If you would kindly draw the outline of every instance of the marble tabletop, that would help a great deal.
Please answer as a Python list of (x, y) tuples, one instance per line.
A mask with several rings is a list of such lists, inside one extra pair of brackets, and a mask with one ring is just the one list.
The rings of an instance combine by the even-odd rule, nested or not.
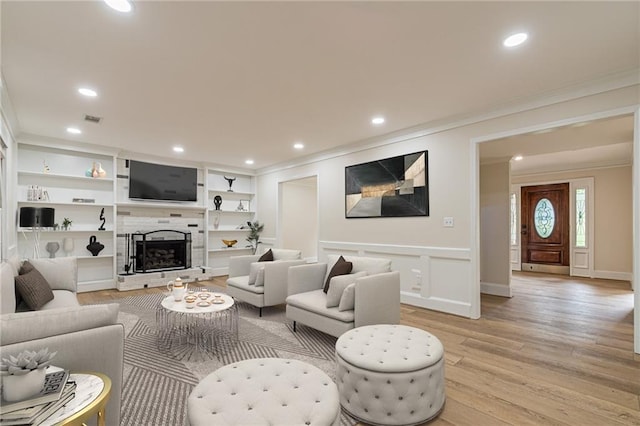
[(64, 406), (53, 414), (42, 423), (41, 426), (50, 426), (60, 422), (66, 419), (85, 408), (99, 396), (104, 387), (104, 381), (98, 376), (90, 374), (70, 374), (69, 381), (76, 381), (75, 397)]
[[(206, 299), (202, 299), (198, 298), (193, 307), (188, 308), (184, 300), (176, 301), (173, 296), (170, 295), (163, 299), (161, 303), (162, 307), (168, 310), (181, 313), (194, 314), (217, 312), (223, 311), (228, 309), (234, 305), (234, 299), (226, 294), (209, 292), (210, 296)], [(204, 300), (211, 302), (218, 299), (224, 302), (222, 303), (213, 303), (205, 307), (198, 306), (198, 303)], [(193, 294), (197, 297), (200, 292), (197, 292)]]

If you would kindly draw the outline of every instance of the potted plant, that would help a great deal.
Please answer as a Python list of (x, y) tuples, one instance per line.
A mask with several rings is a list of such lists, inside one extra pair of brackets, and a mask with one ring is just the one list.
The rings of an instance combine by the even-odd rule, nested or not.
[(69, 230), (70, 226), (71, 228), (72, 221), (68, 218), (65, 217), (63, 221), (62, 226), (63, 230)]
[(255, 222), (248, 221), (247, 224), (249, 226), (250, 230), (248, 237), (245, 239), (251, 244), (247, 247), (251, 247), (254, 255), (257, 250), (258, 246), (261, 242), (259, 240), (260, 234), (264, 228), (264, 224), (262, 224), (258, 221), (253, 221)]
[(44, 385), (46, 367), (50, 366), (51, 360), (56, 356), (57, 352), (50, 353), (47, 347), (37, 352), (26, 350), (20, 353), (16, 356), (9, 356), (9, 358), (3, 358), (0, 364), (0, 375), (2, 375), (3, 385), (3, 398), (7, 401), (11, 402), (26, 399), (40, 392)]

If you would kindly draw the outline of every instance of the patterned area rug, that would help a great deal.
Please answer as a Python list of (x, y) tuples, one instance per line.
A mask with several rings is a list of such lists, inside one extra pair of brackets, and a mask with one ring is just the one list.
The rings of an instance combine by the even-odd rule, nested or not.
[[(335, 381), (334, 349), (336, 338), (302, 325), (297, 326), (297, 332), (293, 333), (291, 321), (286, 319), (283, 309), (279, 307), (263, 308), (263, 318), (258, 318), (258, 308), (239, 302), (239, 325), (238, 342), (217, 355), (190, 357), (185, 360), (178, 360), (158, 350), (156, 342), (156, 310), (164, 296), (160, 294), (129, 297), (119, 300), (120, 308), (119, 320), (125, 325), (124, 385), (122, 395), (122, 425), (170, 425), (174, 426), (187, 425), (187, 397), (199, 381), (221, 366), (245, 359), (271, 357), (296, 359), (313, 365), (321, 369)], [(349, 426), (358, 423), (343, 411), (340, 424)]]

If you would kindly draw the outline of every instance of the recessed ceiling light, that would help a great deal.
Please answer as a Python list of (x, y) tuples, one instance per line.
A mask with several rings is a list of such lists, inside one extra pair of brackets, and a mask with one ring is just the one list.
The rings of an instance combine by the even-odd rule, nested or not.
[(529, 34), (525, 33), (517, 33), (508, 37), (503, 41), (503, 45), (506, 47), (514, 47), (519, 45), (523, 43), (527, 40)]
[(304, 148), (304, 144), (303, 144), (299, 142), (293, 145), (294, 148), (300, 150)]
[(385, 121), (384, 117), (378, 116), (379, 117), (374, 117), (371, 121), (372, 124), (377, 125), (383, 124)]
[(249, 159), (245, 161), (245, 164), (249, 165), (253, 165), (254, 164), (254, 160)]
[(174, 146), (173, 149), (174, 152), (178, 153), (182, 153), (184, 152), (184, 148), (180, 146)]
[(513, 160), (517, 161), (521, 161), (523, 158), (523, 156), (521, 155), (517, 155), (513, 157)]
[(81, 94), (88, 97), (95, 97), (97, 96), (97, 92), (96, 91), (89, 88), (79, 88), (78, 91)]
[(76, 134), (80, 134), (83, 132), (80, 129), (72, 127), (69, 127), (65, 130), (69, 133)]
[(130, 12), (132, 9), (132, 5), (130, 1), (126, 0), (104, 0), (107, 5), (113, 9), (120, 12)]

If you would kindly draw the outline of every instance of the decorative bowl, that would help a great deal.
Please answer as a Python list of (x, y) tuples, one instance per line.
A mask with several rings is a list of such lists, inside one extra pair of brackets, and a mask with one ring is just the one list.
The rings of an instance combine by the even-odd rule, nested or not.
[(231, 247), (237, 243), (237, 240), (230, 240), (222, 239), (222, 241), (226, 246), (230, 248)]

